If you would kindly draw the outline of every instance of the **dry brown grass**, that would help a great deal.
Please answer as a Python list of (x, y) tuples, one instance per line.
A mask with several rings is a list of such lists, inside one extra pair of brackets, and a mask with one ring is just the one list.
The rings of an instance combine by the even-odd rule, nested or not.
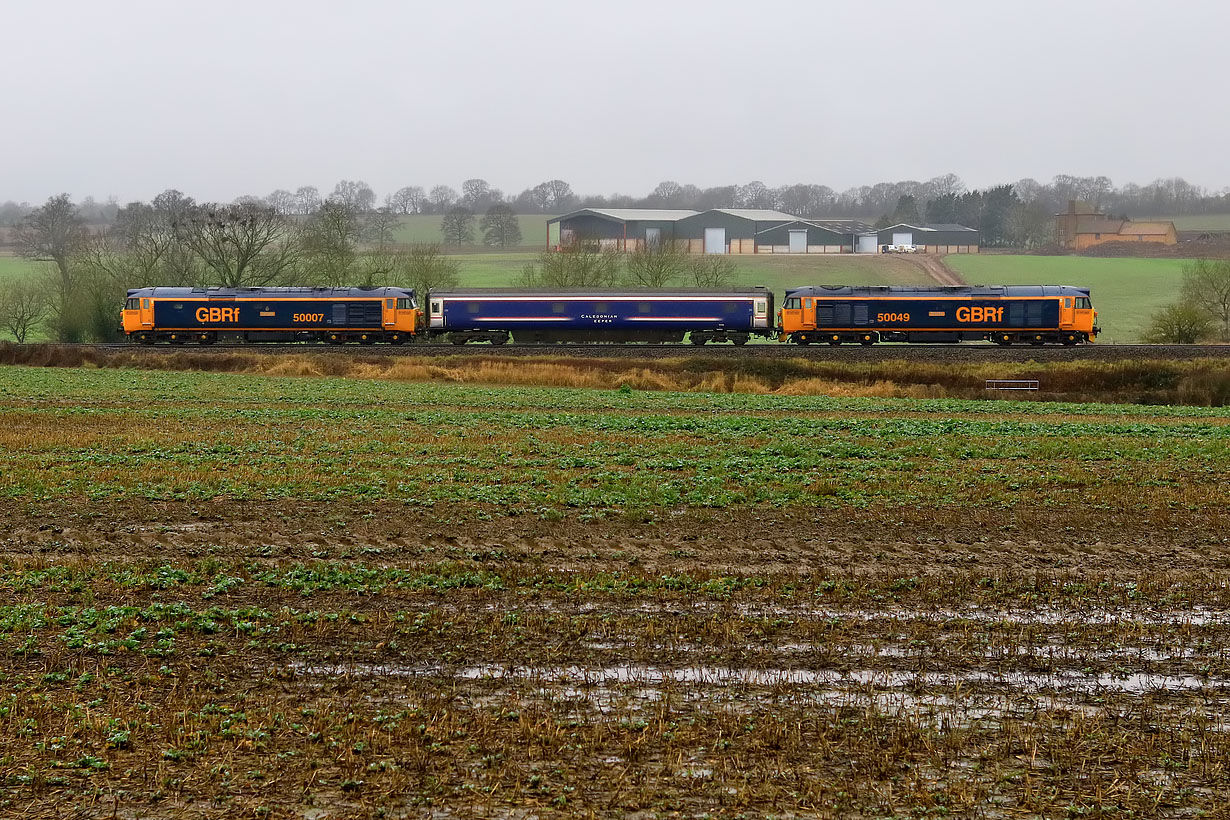
[(988, 398), (985, 380), (1007, 378), (1038, 379), (1042, 389), (1028, 397), (1046, 400), (1221, 406), (1230, 403), (1230, 368), (1221, 360), (1139, 360), (1108, 362), (976, 362), (942, 363), (893, 360), (867, 364), (796, 359), (717, 360), (694, 356), (666, 359), (591, 358), (562, 355), (529, 358), (494, 355), (459, 359), (406, 355), (291, 354), (103, 351), (51, 345), (23, 346), (0, 344), (0, 364), (59, 367), (120, 368), (179, 371), (233, 372), (288, 377), (335, 377), (382, 380), (607, 389), (626, 387), (636, 390), (896, 398)]

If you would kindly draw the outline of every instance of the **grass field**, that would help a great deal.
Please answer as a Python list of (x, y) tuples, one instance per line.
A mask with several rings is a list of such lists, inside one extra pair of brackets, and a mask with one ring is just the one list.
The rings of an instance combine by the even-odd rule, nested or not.
[[(442, 215), (417, 214), (402, 217), (394, 235), (395, 241), (399, 243), (442, 243), (441, 223)], [(536, 248), (544, 248), (548, 246), (547, 220), (553, 216), (538, 214), (519, 214), (518, 221), (522, 236), (521, 245)], [(476, 214), (474, 224), (474, 235), (476, 244), (482, 244), (482, 232), (478, 229), (483, 215)]]
[(1069, 256), (986, 255), (949, 255), (945, 261), (971, 284), (1065, 284), (1090, 288), (1093, 304), (1098, 313), (1098, 321), (1104, 332), (1099, 341), (1110, 343), (1128, 343), (1140, 341), (1152, 314), (1159, 309), (1178, 300), (1178, 291), (1185, 259), (1090, 258)]
[(1230, 231), (1230, 214), (1204, 214), (1200, 215), (1158, 216), (1148, 216), (1134, 217), (1137, 221), (1158, 220), (1174, 221), (1178, 231)]
[(1230, 799), (1230, 592), (1226, 589), (1230, 415), (1226, 409), (632, 392), (65, 368), (5, 368), (0, 375), (0, 814), (57, 819), (72, 805), (82, 817), (982, 817), (1106, 817), (1217, 816)]

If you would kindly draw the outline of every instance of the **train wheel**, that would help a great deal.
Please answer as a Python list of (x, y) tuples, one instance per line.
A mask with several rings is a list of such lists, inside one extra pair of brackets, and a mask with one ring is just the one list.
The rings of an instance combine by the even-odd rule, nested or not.
[(1063, 346), (1072, 346), (1076, 345), (1078, 341), (1078, 337), (1074, 334), (1067, 334), (1062, 341)]
[(748, 336), (744, 334), (740, 334), (738, 335), (732, 336), (731, 341), (737, 346), (742, 346), (747, 344), (748, 340)]
[(865, 334), (860, 340), (860, 344), (864, 346), (872, 346), (875, 342), (875, 338), (869, 334)]
[(137, 340), (140, 344), (147, 345), (152, 345), (155, 341), (154, 337), (150, 334), (146, 333), (142, 333), (137, 336)]
[(1045, 341), (1044, 337), (1040, 335), (1036, 335), (1029, 343), (1033, 346), (1040, 346), (1044, 345)]
[(406, 339), (402, 334), (398, 333), (394, 333), (389, 337), (389, 342), (394, 345), (401, 345), (405, 343)]
[(374, 336), (370, 334), (361, 334), (359, 338), (360, 344), (365, 345), (370, 345), (374, 344), (375, 340)]
[(832, 346), (839, 346), (841, 343), (841, 338), (837, 335), (833, 335), (827, 342)]
[(467, 340), (465, 336), (458, 334), (450, 334), (449, 340), (452, 344), (457, 346), (461, 346), (465, 344)]
[(996, 343), (1002, 346), (1010, 346), (1012, 343), (1012, 337), (1008, 334), (1002, 334), (996, 339)]
[(690, 341), (692, 345), (698, 346), (702, 346), (707, 342), (707, 338), (705, 336), (696, 334), (695, 333), (691, 335)]
[(334, 345), (340, 345), (344, 343), (344, 339), (341, 334), (335, 333), (330, 333), (327, 337), (328, 343)]
[(211, 345), (215, 343), (216, 337), (210, 333), (203, 333), (198, 336), (198, 342), (202, 345)]
[(174, 333), (169, 336), (169, 340), (171, 344), (176, 344), (178, 345), (183, 344), (188, 340), (181, 334), (174, 334)]

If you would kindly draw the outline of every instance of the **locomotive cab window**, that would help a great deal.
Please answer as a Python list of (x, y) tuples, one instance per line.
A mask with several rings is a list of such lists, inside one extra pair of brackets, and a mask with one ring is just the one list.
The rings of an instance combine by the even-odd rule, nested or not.
[(140, 303), (140, 298), (130, 298), (126, 300), (125, 307), (126, 310), (135, 310), (139, 309)]
[(1076, 300), (1076, 305), (1075, 305), (1077, 309), (1091, 309), (1091, 300), (1086, 297), (1077, 297)]
[(784, 304), (784, 309), (799, 309), (801, 306), (801, 301), (800, 297), (789, 297)]
[(411, 309), (413, 306), (412, 299), (403, 297), (396, 300), (396, 307), (399, 309)]

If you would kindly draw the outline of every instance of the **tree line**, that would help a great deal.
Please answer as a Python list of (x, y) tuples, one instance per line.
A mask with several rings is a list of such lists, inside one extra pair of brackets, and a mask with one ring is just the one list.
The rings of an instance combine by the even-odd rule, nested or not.
[[(341, 180), (327, 196), (314, 186), (302, 186), (294, 190), (278, 189), (266, 195), (244, 195), (236, 203), (265, 205), (286, 216), (311, 216), (327, 202), (342, 203), (362, 215), (383, 210), (395, 215), (432, 214), (443, 215), (458, 207), (482, 214), (495, 205), (507, 206), (514, 214), (559, 214), (580, 207), (691, 209), (736, 208), (775, 209), (806, 218), (854, 218), (874, 222), (898, 212), (903, 200), (912, 201), (920, 218), (929, 219), (932, 207), (937, 217), (952, 213), (951, 201), (974, 194), (1009, 192), (1021, 206), (1049, 217), (1065, 209), (1069, 199), (1087, 202), (1110, 214), (1140, 216), (1230, 213), (1230, 189), (1213, 191), (1178, 178), (1157, 179), (1143, 186), (1132, 182), (1116, 187), (1107, 176), (1056, 175), (1049, 183), (1027, 178), (975, 191), (967, 187), (959, 176), (949, 173), (924, 181), (907, 180), (852, 187), (839, 191), (823, 184), (797, 183), (772, 187), (760, 181), (704, 188), (667, 179), (645, 195), (578, 195), (564, 179), (547, 180), (510, 196), (481, 178), (466, 179), (458, 190), (448, 185), (405, 185), (379, 199), (373, 187), (361, 180)], [(79, 204), (79, 212), (89, 224), (109, 224), (121, 210), (114, 200), (101, 203), (88, 197)], [(0, 202), (0, 225), (16, 225), (34, 208), (29, 203)], [(976, 207), (958, 211), (967, 224), (980, 222), (982, 212)]]
[(31, 260), (47, 263), (42, 275), (15, 275), (0, 283), (0, 324), (21, 343), (36, 329), (44, 326), (53, 337), (65, 342), (113, 340), (120, 335), (118, 313), (128, 289), (149, 286), (227, 287), (232, 288), (289, 285), (324, 287), (408, 286), (420, 291), (457, 286), (459, 266), (435, 244), (394, 245), (392, 232), (398, 218), (382, 212), (361, 213), (349, 202), (329, 199), (304, 219), (291, 218), (268, 205), (252, 201), (200, 203), (176, 190), (167, 190), (148, 203), (136, 202), (118, 208), (111, 224), (92, 228), (68, 194), (57, 195), (25, 215), (11, 236), (19, 254)]
[[(419, 294), (458, 286), (459, 265), (435, 243), (394, 244), (394, 231), (398, 218), (384, 210), (361, 212), (352, 201), (329, 198), (306, 217), (289, 216), (261, 202), (200, 203), (178, 191), (167, 190), (148, 203), (134, 202), (119, 208), (109, 226), (91, 226), (68, 194), (57, 195), (28, 213), (13, 231), (13, 241), (21, 256), (47, 264), (39, 275), (13, 275), (0, 282), (0, 325), (22, 343), (39, 329), (64, 342), (107, 341), (120, 337), (119, 310), (129, 289), (150, 286), (222, 287), (233, 288), (291, 285), (315, 287), (412, 286)], [(546, 252), (523, 269), (520, 279), (524, 286), (559, 288), (633, 286), (660, 288), (670, 286), (723, 287), (733, 283), (735, 268), (729, 259), (688, 254), (673, 243), (662, 243), (628, 253), (581, 241), (559, 253)], [(513, 243), (519, 239), (516, 216), (507, 205), (490, 205), (479, 226), (494, 241)], [(446, 237), (461, 243), (475, 216), (454, 208), (444, 219)]]

